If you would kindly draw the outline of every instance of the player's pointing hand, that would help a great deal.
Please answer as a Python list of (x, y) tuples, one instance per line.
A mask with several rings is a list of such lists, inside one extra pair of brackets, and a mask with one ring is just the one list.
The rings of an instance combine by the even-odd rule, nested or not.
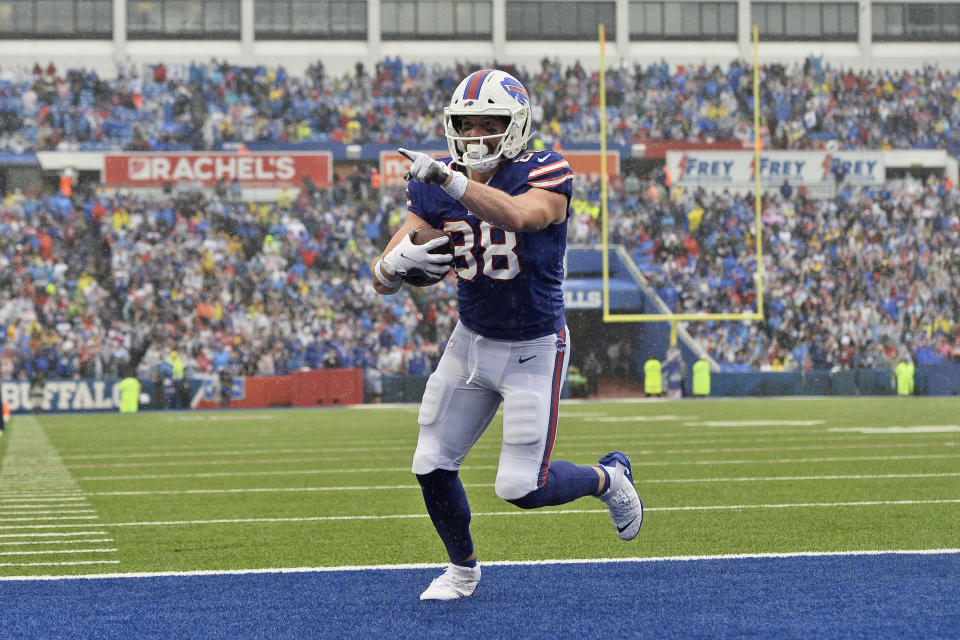
[(448, 165), (433, 158), (425, 153), (398, 148), (398, 152), (414, 163), (407, 171), (404, 177), (408, 182), (412, 180), (423, 183), (439, 185), (451, 196), (459, 200), (467, 188), (467, 179), (463, 174), (451, 171)]

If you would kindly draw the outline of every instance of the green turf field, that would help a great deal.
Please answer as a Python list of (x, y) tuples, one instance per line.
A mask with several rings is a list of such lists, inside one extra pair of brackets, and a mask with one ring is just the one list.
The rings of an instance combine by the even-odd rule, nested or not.
[[(383, 408), (75, 415), (16, 416), (0, 443), (0, 576), (243, 569), (444, 562), (444, 551), (424, 512), (418, 486), (408, 470), (417, 435), (416, 406)], [(805, 398), (563, 404), (554, 457), (588, 465), (613, 448), (630, 454), (638, 487), (647, 509), (644, 526), (636, 541), (620, 542), (601, 503), (592, 498), (538, 511), (522, 511), (496, 498), (493, 487), (501, 430), (499, 417), (468, 457), (462, 475), (473, 509), (473, 533), (480, 561), (699, 555), (804, 551), (960, 548), (960, 398)]]

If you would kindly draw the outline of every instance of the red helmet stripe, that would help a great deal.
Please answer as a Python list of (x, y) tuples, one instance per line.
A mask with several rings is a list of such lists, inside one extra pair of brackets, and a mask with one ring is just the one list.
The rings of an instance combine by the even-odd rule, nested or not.
[(493, 71), (490, 69), (483, 69), (472, 74), (469, 79), (463, 97), (465, 99), (475, 99), (479, 98), (480, 89), (485, 79)]

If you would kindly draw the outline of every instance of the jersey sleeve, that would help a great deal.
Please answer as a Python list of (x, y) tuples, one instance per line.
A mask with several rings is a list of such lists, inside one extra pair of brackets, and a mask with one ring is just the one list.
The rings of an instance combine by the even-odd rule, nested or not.
[(526, 184), (531, 188), (539, 188), (562, 194), (567, 198), (568, 204), (572, 196), (572, 182), (573, 174), (568, 162), (563, 156), (556, 152), (546, 150), (539, 153), (534, 153), (530, 159), (525, 163), (527, 171)]

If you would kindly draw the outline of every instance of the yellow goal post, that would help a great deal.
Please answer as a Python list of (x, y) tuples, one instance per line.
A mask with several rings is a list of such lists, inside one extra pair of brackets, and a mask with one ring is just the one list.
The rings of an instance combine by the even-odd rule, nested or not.
[[(754, 274), (756, 290), (756, 308), (753, 312), (733, 313), (706, 313), (614, 314), (610, 312), (609, 269), (609, 229), (606, 119), (605, 62), (605, 25), (599, 24), (600, 63), (599, 76), (601, 163), (601, 223), (602, 247), (603, 322), (671, 322), (671, 345), (676, 343), (677, 322), (734, 321), (754, 321), (763, 319), (763, 301), (762, 192), (760, 171), (755, 171), (755, 222), (754, 237), (757, 269)], [(760, 167), (759, 67), (758, 44), (758, 27), (753, 25), (753, 119), (755, 166)]]

